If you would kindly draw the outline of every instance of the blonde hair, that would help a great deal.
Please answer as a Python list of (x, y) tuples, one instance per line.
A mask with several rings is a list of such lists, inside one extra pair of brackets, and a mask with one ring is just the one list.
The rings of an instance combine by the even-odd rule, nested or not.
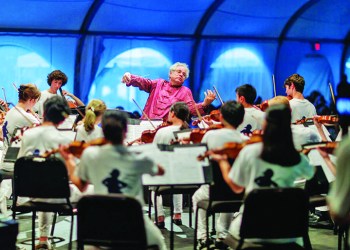
[(284, 96), (275, 96), (275, 97), (269, 100), (268, 101), (268, 105), (269, 107), (275, 105), (279, 104), (283, 104), (288, 106), (290, 109), (290, 106), (288, 98)]
[(84, 123), (84, 127), (87, 132), (94, 130), (94, 128), (97, 117), (101, 116), (106, 110), (106, 106), (104, 102), (100, 100), (94, 99), (87, 105), (85, 114)]

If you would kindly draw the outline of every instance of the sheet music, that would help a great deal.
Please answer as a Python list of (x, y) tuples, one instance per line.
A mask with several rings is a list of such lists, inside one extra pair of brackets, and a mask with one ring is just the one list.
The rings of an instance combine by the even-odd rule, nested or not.
[(148, 130), (154, 130), (154, 128), (152, 125), (153, 124), (156, 128), (157, 127), (161, 124), (162, 124), (162, 120), (153, 120), (152, 119), (152, 124), (151, 123), (147, 120), (142, 120), (139, 125), (134, 125), (128, 124), (127, 127), (126, 142), (130, 142), (135, 140), (136, 139), (141, 137), (143, 131)]
[(63, 129), (73, 129), (74, 122), (75, 122), (78, 115), (74, 114), (73, 115), (69, 115), (64, 121), (64, 122), (60, 124), (60, 125), (56, 128), (60, 130)]
[(159, 151), (154, 150), (148, 153), (145, 152), (141, 155), (145, 156), (146, 155), (150, 158), (157, 164), (161, 165), (165, 169), (165, 174), (162, 176), (151, 176), (147, 174), (143, 175), (142, 181), (144, 185), (159, 185), (200, 184), (204, 184), (204, 176), (202, 167), (202, 163), (197, 160), (197, 155), (206, 151), (205, 145), (200, 147), (175, 148), (173, 152), (171, 151)]
[[(329, 183), (335, 180), (335, 177), (333, 173), (331, 172), (323, 158), (320, 154), (316, 149), (312, 150), (311, 150), (308, 155), (309, 161), (310, 164), (314, 166), (321, 166)], [(330, 158), (332, 162), (335, 162), (336, 158), (334, 155), (329, 154)]]

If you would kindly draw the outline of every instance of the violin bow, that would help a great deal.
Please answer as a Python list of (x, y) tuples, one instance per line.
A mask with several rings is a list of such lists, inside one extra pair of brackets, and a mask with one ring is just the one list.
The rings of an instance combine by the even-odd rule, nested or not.
[(16, 92), (20, 92), (19, 91), (15, 83), (12, 83), (13, 87), (15, 88)]
[(331, 82), (329, 82), (329, 86), (332, 99), (332, 100), (335, 106), (335, 104), (336, 104), (333, 90)]
[(274, 93), (274, 97), (276, 97), (276, 88), (275, 77), (273, 73), (272, 75), (272, 80)]
[(156, 128), (149, 117), (148, 116), (141, 108), (136, 101), (132, 98), (133, 102), (135, 103), (138, 108), (150, 123), (155, 130)]
[(221, 103), (222, 106), (224, 104), (222, 99), (216, 87), (213, 85), (213, 88)]

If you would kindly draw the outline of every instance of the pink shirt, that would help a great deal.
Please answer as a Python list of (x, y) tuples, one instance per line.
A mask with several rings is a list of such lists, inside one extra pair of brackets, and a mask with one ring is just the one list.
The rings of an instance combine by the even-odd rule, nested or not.
[[(144, 111), (150, 119), (162, 119), (166, 117), (172, 104), (178, 102), (185, 102), (188, 106), (192, 115), (197, 115), (195, 105), (200, 113), (204, 114), (202, 103), (196, 104), (193, 98), (192, 93), (190, 89), (184, 86), (176, 87), (171, 86), (170, 82), (163, 79), (152, 80), (140, 77), (141, 76), (131, 75), (131, 82), (125, 85), (137, 87), (141, 90), (145, 91), (150, 94), (148, 98), (145, 106)], [(145, 119), (144, 115), (142, 115), (141, 119)]]

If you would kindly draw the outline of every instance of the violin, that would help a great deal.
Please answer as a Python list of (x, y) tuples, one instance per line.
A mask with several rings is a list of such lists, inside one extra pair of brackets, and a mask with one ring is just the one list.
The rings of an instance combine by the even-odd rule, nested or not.
[(219, 148), (206, 151), (203, 155), (200, 155), (196, 158), (200, 161), (209, 156), (212, 154), (216, 154), (225, 155), (230, 159), (235, 159), (238, 155), (242, 148), (247, 145), (255, 143), (262, 142), (263, 136), (262, 138), (262, 133), (254, 133), (250, 138), (248, 141), (242, 143), (230, 142), (225, 143), (223, 146)]
[(263, 101), (261, 104), (254, 105), (262, 111), (265, 112), (268, 107), (269, 107), (268, 100)]
[(203, 154), (198, 156), (197, 159), (200, 161), (204, 160), (205, 158), (210, 156), (211, 154), (215, 154), (226, 155), (230, 159), (235, 159), (244, 145), (243, 143), (228, 142), (223, 145), (223, 147), (207, 151)]
[(191, 131), (189, 141), (195, 143), (200, 143), (205, 133), (210, 130), (223, 128), (224, 127), (222, 123), (218, 123), (220, 124), (214, 124), (209, 126), (209, 128), (203, 129), (196, 128)]
[[(322, 116), (318, 116), (315, 118), (318, 123), (326, 125), (333, 125), (338, 123), (339, 121), (339, 120), (338, 116), (330, 115), (324, 115)], [(302, 119), (298, 120), (294, 123), (292, 124), (303, 124), (309, 121), (311, 121), (314, 119), (312, 118), (307, 118), (303, 117)]]
[(333, 154), (335, 149), (338, 148), (339, 142), (320, 142), (316, 143), (311, 143), (302, 145), (303, 150), (301, 151), (305, 154), (307, 154), (313, 149), (319, 148), (324, 151), (328, 153), (329, 154)]
[[(92, 146), (101, 146), (107, 144), (107, 140), (104, 138), (99, 138), (89, 142), (79, 141), (74, 141), (69, 144), (65, 150), (65, 151), (74, 155), (75, 157), (80, 158), (83, 152), (87, 147)], [(57, 153), (59, 150), (58, 148), (47, 152), (46, 151), (42, 157), (48, 157), (53, 154)]]
[(209, 115), (206, 115), (202, 117), (202, 119), (199, 119), (192, 122), (192, 125), (195, 126), (197, 125), (203, 120), (209, 125), (209, 124), (213, 122), (211, 121), (220, 122), (220, 117), (221, 113), (220, 110), (212, 110)]
[(159, 125), (156, 129), (152, 130), (144, 130), (141, 135), (141, 137), (136, 139), (132, 141), (127, 143), (127, 146), (130, 146), (137, 142), (148, 143), (152, 143), (156, 134), (159, 129), (167, 126), (172, 125), (172, 123), (168, 121), (164, 121), (163, 123)]

